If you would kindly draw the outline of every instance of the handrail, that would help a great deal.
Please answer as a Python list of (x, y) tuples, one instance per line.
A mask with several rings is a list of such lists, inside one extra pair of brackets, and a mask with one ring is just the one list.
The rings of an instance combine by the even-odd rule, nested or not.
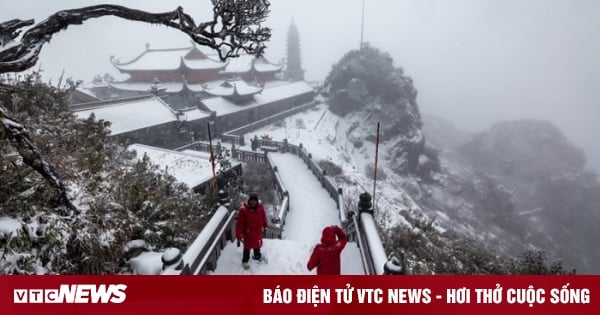
[[(230, 211), (224, 206), (219, 206), (209, 221), (195, 239), (182, 256), (183, 268), (179, 270), (169, 269), (164, 270), (161, 274), (197, 274), (196, 271), (206, 271), (205, 265), (209, 257), (214, 256), (216, 249), (216, 244), (228, 238), (225, 232), (229, 227), (231, 230), (231, 222), (236, 213), (235, 211)], [(216, 258), (215, 265), (216, 267)]]
[[(210, 257), (216, 254), (217, 245), (221, 242), (224, 235), (227, 229), (230, 228), (230, 224), (237, 213), (237, 211), (232, 211), (228, 217), (225, 223), (218, 232), (216, 237), (211, 244), (203, 258), (201, 260), (193, 274), (197, 275), (198, 274), (205, 274), (207, 270), (206, 264)], [(216, 268), (216, 260), (215, 258), (215, 263), (213, 269)], [(218, 255), (214, 257), (218, 259)], [(208, 266), (211, 267), (213, 266)]]
[(352, 222), (356, 230), (356, 239), (359, 249), (362, 264), (366, 275), (375, 275), (374, 270), (373, 261), (369, 249), (366, 245), (364, 233), (361, 233), (360, 225), (358, 221), (359, 221), (355, 214), (352, 218)]
[(343, 224), (347, 221), (347, 217), (344, 201), (343, 191), (341, 187), (339, 187), (338, 190), (338, 195), (337, 202), (339, 213), (340, 218), (340, 222)]
[[(270, 155), (267, 154), (265, 159), (267, 164), (269, 165), (275, 179), (275, 187), (281, 202), (278, 210), (276, 216), (272, 218), (272, 222), (271, 233), (275, 235), (267, 235), (276, 238), (281, 239), (282, 235), (283, 227), (285, 224), (287, 214), (289, 211), (289, 194), (287, 189), (284, 184), (276, 167), (275, 167)], [(273, 233), (272, 230), (276, 230)]]
[(381, 240), (377, 232), (376, 226), (371, 213), (364, 212), (359, 214), (360, 216), (359, 220), (360, 226), (361, 235), (365, 239), (368, 251), (368, 255), (370, 259), (374, 274), (380, 275), (384, 274), (384, 266), (387, 261), (387, 256)]

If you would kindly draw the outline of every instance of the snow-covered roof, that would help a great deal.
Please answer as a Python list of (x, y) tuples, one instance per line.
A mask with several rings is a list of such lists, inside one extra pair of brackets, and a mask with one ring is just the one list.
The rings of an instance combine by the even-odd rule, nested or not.
[(179, 69), (181, 65), (181, 57), (188, 53), (191, 47), (186, 48), (168, 49), (153, 50), (147, 49), (140, 55), (129, 62), (121, 63), (117, 60), (111, 58), (111, 61), (115, 67), (121, 70), (172, 70)]
[(119, 100), (81, 104), (84, 108), (74, 110), (74, 114), (81, 119), (87, 119), (93, 112), (97, 120), (98, 118), (112, 123), (110, 127), (112, 135), (115, 135), (152, 126), (158, 125), (170, 122), (177, 121), (177, 116), (173, 110), (159, 98), (151, 95), (146, 96)]
[(283, 65), (270, 63), (263, 57), (257, 59), (252, 55), (243, 54), (238, 57), (229, 59), (225, 62), (220, 61), (216, 54), (206, 54), (201, 52), (198, 48), (192, 47), (183, 47), (185, 48), (162, 49), (147, 49), (141, 54), (132, 60), (128, 62), (121, 63), (112, 57), (111, 61), (118, 70), (126, 71), (161, 70), (176, 70), (182, 67), (195, 70), (218, 70), (223, 69), (222, 73), (243, 73), (248, 72), (254, 68), (258, 72), (272, 72), (281, 70)]
[(272, 64), (262, 57), (257, 59), (253, 66), (254, 66), (254, 70), (257, 72), (275, 72), (279, 71), (283, 68), (283, 64)]
[(263, 87), (251, 85), (246, 82), (242, 80), (229, 80), (223, 82), (219, 85), (211, 88), (206, 88), (206, 92), (214, 96), (232, 96), (236, 95), (243, 96), (251, 95), (262, 92)]
[[(160, 167), (160, 169), (175, 177), (179, 181), (186, 184), (189, 188), (193, 188), (203, 183), (212, 178), (212, 167), (207, 154), (200, 154), (204, 152), (196, 152), (190, 153), (190, 151), (179, 152), (151, 146), (139, 144), (133, 144), (128, 147), (129, 150), (136, 150), (138, 158), (142, 158), (145, 153), (152, 162)], [(217, 171), (219, 168), (218, 160), (215, 166)]]
[[(149, 92), (154, 87), (156, 83), (148, 82), (132, 82), (125, 81), (121, 82), (113, 82), (109, 84), (112, 87), (119, 90), (131, 91), (144, 92)], [(165, 92), (170, 93), (177, 93), (182, 91), (184, 86), (184, 82), (161, 82), (156, 85), (157, 89), (165, 89)]]
[(80, 84), (79, 87), (79, 88), (86, 89), (90, 90), (91, 89), (103, 87), (107, 87), (108, 86), (108, 82), (102, 81), (91, 81), (89, 82)]
[(215, 111), (218, 116), (228, 114), (249, 108), (259, 106), (281, 100), (308, 93), (313, 92), (313, 88), (303, 81), (296, 82), (287, 84), (263, 89), (261, 93), (254, 95), (254, 99), (250, 102), (246, 103), (242, 106), (236, 104), (232, 101), (222, 97), (218, 97), (202, 100), (202, 103), (211, 111)]
[(188, 121), (192, 121), (209, 117), (212, 114), (209, 112), (203, 111), (199, 109), (195, 108), (191, 108), (191, 109), (180, 110), (185, 116), (185, 120)]
[(227, 60), (228, 63), (226, 68), (221, 72), (226, 73), (242, 73), (249, 72), (252, 68), (252, 64), (255, 56), (247, 55), (241, 55), (235, 58), (231, 58)]
[[(226, 64), (218, 60), (213, 59), (202, 53), (194, 47), (183, 47), (185, 48), (162, 49), (147, 49), (140, 55), (129, 62), (121, 63), (116, 60), (111, 58), (113, 65), (120, 70), (125, 71), (163, 70), (176, 70), (182, 67), (198, 70), (215, 70), (222, 69)], [(189, 55), (192, 52), (196, 52), (193, 56)]]
[(99, 101), (99, 100), (93, 92), (85, 88), (79, 87), (75, 88), (70, 94), (70, 100), (71, 104), (73, 104), (91, 102)]
[(227, 60), (228, 63), (226, 68), (221, 73), (232, 74), (245, 73), (250, 71), (253, 69), (258, 72), (273, 72), (280, 71), (284, 65), (280, 64), (273, 64), (267, 61), (264, 57), (257, 58), (251, 55), (243, 54), (235, 58), (231, 58)]
[[(125, 91), (146, 92), (150, 92), (153, 88), (157, 88), (167, 93), (181, 93), (185, 88), (193, 92), (203, 92), (206, 85), (202, 83), (190, 84), (184, 81), (182, 82), (161, 82), (157, 83), (145, 82), (136, 82), (122, 81), (120, 82), (116, 82), (110, 83), (110, 86), (116, 89)], [(223, 83), (220, 80), (219, 83)]]
[(205, 85), (200, 83), (192, 84), (185, 82), (185, 87), (189, 90), (193, 92), (201, 92), (205, 90)]
[(184, 66), (189, 69), (200, 70), (211, 70), (222, 69), (225, 65), (225, 64), (219, 61), (208, 58), (206, 59), (182, 59)]

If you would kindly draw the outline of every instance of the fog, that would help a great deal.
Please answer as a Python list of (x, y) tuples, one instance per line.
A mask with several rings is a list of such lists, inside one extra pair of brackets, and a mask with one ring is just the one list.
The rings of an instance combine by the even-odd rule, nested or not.
[[(422, 113), (429, 113), (444, 117), (464, 129), (472, 131), (482, 130), (499, 120), (530, 118), (551, 120), (558, 125), (572, 142), (585, 149), (589, 166), (600, 172), (600, 125), (596, 121), (600, 116), (600, 0), (366, 0), (364, 39), (376, 47), (388, 52), (413, 80), (419, 92), (418, 100)], [(112, 54), (123, 63), (140, 54), (148, 43), (154, 48), (189, 46), (189, 39), (176, 31), (163, 27), (105, 17), (74, 27), (57, 35), (43, 50), (39, 65), (45, 77), (57, 79), (64, 69), (65, 76), (88, 81), (95, 75), (108, 72), (122, 79), (108, 61)], [(359, 47), (362, 0), (272, 0), (271, 13), (265, 24), (273, 29), (273, 35), (266, 52), (266, 57), (275, 63), (285, 57), (286, 37), (289, 24), (293, 18), (300, 33), (303, 65), (308, 80), (323, 81), (333, 64), (348, 51)], [(1, 0), (0, 20), (34, 18), (38, 22), (57, 10), (101, 3), (114, 3), (157, 12), (175, 9), (179, 4), (199, 21), (210, 18), (210, 1), (151, 1), (133, 0), (111, 1), (75, 0), (47, 1), (24, 0), (18, 1)]]

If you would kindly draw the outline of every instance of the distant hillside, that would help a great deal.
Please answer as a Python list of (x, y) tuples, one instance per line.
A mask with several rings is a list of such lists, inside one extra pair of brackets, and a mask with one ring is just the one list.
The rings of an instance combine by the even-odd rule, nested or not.
[[(363, 169), (366, 175), (372, 174), (375, 148), (375, 127), (379, 121), (382, 127), (379, 151), (378, 181), (380, 194), (378, 220), (390, 251), (401, 253), (413, 273), (553, 273), (565, 271), (560, 263), (538, 268), (546, 259), (563, 258), (566, 266), (585, 271), (600, 270), (597, 254), (588, 252), (590, 238), (596, 235), (592, 224), (581, 221), (597, 222), (594, 209), (600, 209), (593, 196), (598, 184), (592, 176), (581, 171), (584, 160), (580, 150), (571, 145), (553, 125), (547, 123), (530, 121), (499, 124), (479, 135), (471, 135), (439, 117), (421, 117), (412, 80), (394, 65), (391, 56), (368, 46), (361, 50), (349, 52), (334, 66), (325, 83), (324, 93), (331, 112), (340, 117), (335, 124), (335, 134), (327, 136), (336, 140), (343, 169)], [(342, 174), (340, 181), (364, 182), (361, 187), (368, 185), (368, 180), (357, 180), (354, 175)], [(558, 207), (573, 207), (561, 215), (556, 214)], [(536, 264), (525, 263), (525, 269), (518, 269), (520, 258)], [(582, 224), (583, 228), (578, 232), (574, 222)], [(554, 200), (558, 196), (564, 200)]]
[(584, 271), (600, 270), (600, 253), (589, 249), (594, 247), (600, 235), (600, 231), (597, 227), (600, 223), (600, 185), (595, 174), (584, 170), (585, 158), (582, 150), (570, 143), (556, 126), (546, 121), (526, 120), (497, 123), (488, 130), (475, 136), (458, 150), (474, 168), (503, 184), (511, 192), (517, 215), (514, 223), (524, 227), (524, 240), (542, 248), (546, 248), (569, 263)]
[(427, 114), (422, 115), (423, 123), (423, 132), (428, 144), (435, 148), (447, 150), (455, 149), (465, 143), (471, 135), (469, 132), (460, 129), (450, 122), (438, 116)]

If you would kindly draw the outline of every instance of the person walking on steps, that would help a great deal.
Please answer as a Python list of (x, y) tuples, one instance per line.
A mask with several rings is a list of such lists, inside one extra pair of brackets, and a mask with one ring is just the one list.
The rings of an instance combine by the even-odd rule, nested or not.
[(247, 201), (242, 206), (239, 211), (236, 226), (236, 237), (239, 244), (242, 240), (243, 244), (242, 267), (247, 270), (249, 268), (250, 250), (253, 250), (253, 259), (258, 260), (264, 260), (260, 250), (262, 246), (263, 233), (267, 225), (266, 214), (262, 203), (260, 202), (256, 193), (251, 193)]
[(307, 264), (308, 271), (312, 271), (316, 266), (318, 275), (341, 275), (341, 263), (340, 258), (342, 250), (345, 248), (347, 241), (347, 236), (341, 227), (335, 225), (324, 227), (322, 232), (321, 243), (316, 245)]

